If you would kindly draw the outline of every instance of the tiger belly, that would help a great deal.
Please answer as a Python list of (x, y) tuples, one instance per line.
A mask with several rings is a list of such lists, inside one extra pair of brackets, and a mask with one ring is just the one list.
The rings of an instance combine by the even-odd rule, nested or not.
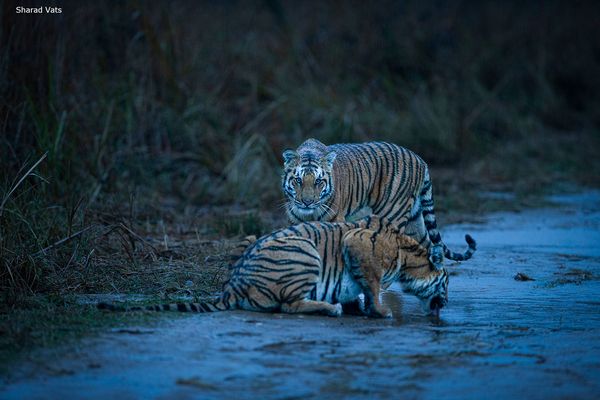
[(338, 303), (348, 303), (357, 299), (362, 292), (362, 290), (358, 284), (352, 278), (348, 272), (344, 271), (341, 278), (341, 287), (338, 288), (335, 282), (331, 282), (328, 284), (324, 281), (317, 282), (316, 291), (311, 292), (311, 300), (325, 301), (333, 304)]

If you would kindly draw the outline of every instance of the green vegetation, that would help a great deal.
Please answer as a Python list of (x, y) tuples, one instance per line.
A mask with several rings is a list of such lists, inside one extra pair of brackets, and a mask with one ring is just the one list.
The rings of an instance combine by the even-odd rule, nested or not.
[[(600, 146), (600, 45), (595, 18), (600, 6), (591, 2), (544, 2), (526, 5), (516, 2), (450, 2), (436, 5), (419, 2), (283, 2), (267, 0), (250, 2), (73, 2), (65, 4), (62, 16), (16, 16), (13, 1), (1, 2), (0, 64), (0, 344), (14, 349), (49, 343), (46, 323), (59, 315), (72, 315), (74, 320), (59, 320), (70, 326), (93, 312), (73, 299), (84, 293), (145, 293), (162, 299), (178, 295), (201, 296), (217, 291), (226, 269), (225, 253), (233, 236), (263, 233), (284, 223), (279, 186), (280, 151), (313, 136), (325, 142), (388, 140), (413, 149), (431, 165), (440, 223), (482, 211), (532, 204), (532, 195), (600, 183), (600, 160), (594, 154)], [(479, 198), (479, 192), (506, 191), (516, 192), (516, 199)], [(49, 299), (70, 299), (68, 307), (47, 306)]]

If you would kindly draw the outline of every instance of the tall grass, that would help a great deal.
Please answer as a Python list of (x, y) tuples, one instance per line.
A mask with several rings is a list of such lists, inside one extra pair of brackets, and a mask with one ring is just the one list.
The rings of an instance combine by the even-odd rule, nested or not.
[[(413, 149), (434, 166), (459, 168), (458, 180), (470, 175), (485, 183), (543, 187), (563, 178), (598, 185), (600, 166), (591, 149), (598, 148), (600, 69), (600, 46), (594, 17), (600, 10), (594, 2), (439, 2), (269, 1), (236, 2), (64, 2), (61, 16), (16, 16), (13, 1), (3, 1), (0, 45), (0, 197), (2, 201), (0, 220), (0, 288), (13, 301), (16, 294), (53, 290), (44, 284), (45, 271), (89, 264), (92, 240), (115, 214), (126, 221), (132, 192), (140, 209), (151, 208), (173, 198), (183, 207), (228, 204), (276, 210), (279, 199), (279, 154), (284, 147), (296, 147), (304, 138), (315, 137), (327, 142), (389, 140)], [(43, 153), (48, 157), (26, 174)], [(92, 225), (92, 229), (61, 242)]]

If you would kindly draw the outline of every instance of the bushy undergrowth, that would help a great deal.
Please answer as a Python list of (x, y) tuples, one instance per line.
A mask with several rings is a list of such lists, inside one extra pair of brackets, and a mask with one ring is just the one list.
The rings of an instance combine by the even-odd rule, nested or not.
[[(297, 146), (304, 138), (315, 137), (327, 142), (387, 140), (412, 148), (435, 168), (446, 171), (434, 177), (439, 204), (472, 206), (472, 202), (445, 202), (444, 197), (470, 195), (477, 189), (545, 190), (563, 180), (598, 185), (600, 165), (593, 151), (598, 148), (600, 64), (596, 18), (600, 7), (592, 2), (440, 2), (284, 1), (270, 0), (241, 2), (95, 2), (65, 1), (62, 15), (25, 16), (14, 14), (14, 1), (3, 1), (0, 52), (0, 284), (5, 305), (15, 305), (23, 294), (129, 290), (124, 281), (135, 279), (149, 262), (184, 254), (190, 264), (200, 262), (205, 253), (170, 252), (168, 237), (189, 240), (265, 231), (270, 226), (256, 217), (267, 210), (279, 216), (279, 164), (281, 149)], [(212, 218), (213, 208), (225, 205), (237, 216)]]

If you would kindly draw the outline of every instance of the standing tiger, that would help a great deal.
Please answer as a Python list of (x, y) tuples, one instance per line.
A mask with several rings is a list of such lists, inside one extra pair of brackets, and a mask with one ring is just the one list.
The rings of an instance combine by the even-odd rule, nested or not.
[(296, 151), (288, 150), (283, 152), (284, 166), (282, 188), (287, 200), (287, 214), (292, 223), (307, 221), (349, 221), (368, 209), (374, 214), (390, 221), (421, 244), (429, 238), (431, 245), (429, 251), (433, 258), (446, 258), (459, 261), (469, 259), (476, 249), (475, 241), (468, 235), (464, 236), (470, 249), (463, 254), (453, 252), (443, 243), (437, 228), (431, 182), (427, 165), (420, 157), (411, 151), (397, 145), (383, 142), (373, 142), (358, 144), (337, 144), (328, 146), (315, 139), (307, 139)]
[[(356, 307), (360, 293), (364, 294), (366, 314), (373, 317), (387, 317), (392, 314), (379, 301), (379, 289), (388, 287), (393, 281), (399, 281), (405, 291), (417, 296), (429, 312), (436, 314), (447, 302), (448, 275), (441, 262), (435, 262), (428, 257), (427, 246), (418, 243), (407, 235), (401, 234), (393, 226), (373, 215), (355, 222), (337, 223), (315, 222), (300, 224), (273, 232), (256, 240), (251, 239), (241, 246), (245, 249), (237, 261), (231, 266), (229, 278), (224, 285), (222, 295), (215, 302), (170, 304), (132, 308), (128, 310), (213, 312), (235, 309), (267, 312), (306, 313), (320, 313), (338, 317), (342, 312), (342, 304)], [(126, 310), (122, 306), (100, 303), (98, 308), (113, 310)]]

